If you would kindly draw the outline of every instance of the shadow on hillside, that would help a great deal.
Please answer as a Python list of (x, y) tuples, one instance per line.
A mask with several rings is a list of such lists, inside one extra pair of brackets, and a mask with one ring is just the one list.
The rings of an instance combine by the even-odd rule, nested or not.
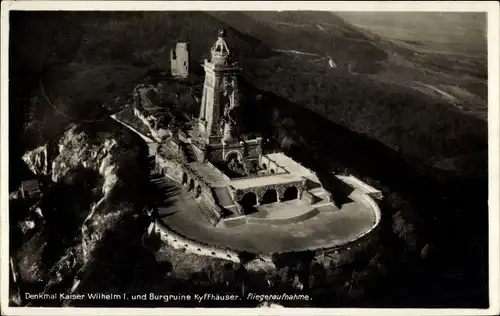
[[(261, 101), (253, 100), (245, 117), (251, 130), (261, 131), (265, 137), (273, 140), (283, 148), (285, 152), (307, 167), (317, 172), (323, 180), (331, 178), (331, 172), (350, 173), (365, 181), (379, 181), (375, 186), (383, 191), (386, 199), (379, 204), (385, 212), (394, 212), (402, 207), (407, 216), (413, 217), (424, 223), (419, 234), (432, 241), (440, 250), (435, 259), (434, 264), (428, 271), (429, 279), (421, 278), (420, 282), (432, 282), (433, 278), (440, 278), (436, 271), (445, 271), (453, 267), (465, 275), (473, 276), (475, 291), (483, 291), (483, 295), (468, 296), (468, 291), (472, 277), (455, 279), (458, 285), (451, 287), (443, 282), (443, 291), (454, 292), (447, 297), (447, 302), (455, 306), (475, 306), (483, 303), (487, 296), (483, 285), (487, 278), (487, 223), (488, 218), (487, 205), (487, 181), (468, 179), (434, 169), (418, 161), (408, 159), (377, 141), (350, 131), (326, 119), (315, 113), (268, 92), (260, 91), (250, 86), (245, 86), (249, 95), (262, 95)], [(419, 304), (430, 306), (444, 303), (433, 295), (420, 299)], [(398, 306), (416, 306), (409, 294)], [(481, 210), (472, 217), (467, 216), (467, 209)], [(462, 231), (467, 231), (468, 235), (464, 236)], [(456, 252), (462, 253), (459, 259)], [(410, 287), (409, 292), (417, 290)], [(400, 206), (407, 202), (409, 206)], [(450, 261), (452, 255), (455, 259)]]
[[(339, 17), (330, 12), (306, 11), (295, 12), (291, 11), (254, 11), (234, 12), (215, 11), (208, 13), (227, 23), (234, 28), (256, 37), (261, 37), (264, 43), (272, 45), (274, 49), (300, 51), (317, 55), (317, 57), (328, 55), (342, 68), (347, 68), (349, 64), (353, 66), (352, 71), (364, 74), (375, 74), (384, 69), (380, 63), (388, 58), (388, 53), (381, 49), (360, 31)], [(254, 57), (262, 59), (257, 53)], [(244, 57), (248, 57), (246, 53)]]
[(40, 205), (44, 213), (45, 220), (44, 222), (43, 231), (47, 244), (42, 255), (42, 261), (47, 267), (51, 267), (61, 256), (66, 249), (75, 244), (80, 235), (80, 228), (91, 208), (92, 204), (98, 201), (102, 196), (100, 193), (103, 179), (96, 171), (81, 167), (70, 170), (61, 181), (55, 184), (47, 196), (44, 197)]
[(354, 188), (348, 185), (336, 177), (332, 173), (320, 172), (316, 173), (321, 182), (322, 186), (331, 193), (333, 202), (338, 208), (342, 208), (343, 205), (353, 202), (349, 197), (354, 190)]
[(427, 192), (433, 196), (432, 192), (438, 183), (445, 184), (454, 189), (458, 189), (460, 184), (467, 179), (461, 179), (457, 184), (456, 177), (451, 173), (446, 173), (429, 167), (420, 161), (407, 158), (379, 142), (364, 135), (350, 131), (343, 127), (326, 119), (312, 111), (292, 103), (287, 100), (269, 92), (258, 90), (246, 83), (244, 92), (251, 96), (261, 95), (260, 101), (256, 99), (249, 99), (245, 117), (249, 131), (259, 131), (266, 137), (273, 140), (282, 145), (286, 143), (288, 152), (302, 163), (314, 170), (324, 173), (337, 172), (348, 170), (358, 175), (378, 180), (385, 186), (402, 190), (410, 196), (416, 192), (420, 195)]

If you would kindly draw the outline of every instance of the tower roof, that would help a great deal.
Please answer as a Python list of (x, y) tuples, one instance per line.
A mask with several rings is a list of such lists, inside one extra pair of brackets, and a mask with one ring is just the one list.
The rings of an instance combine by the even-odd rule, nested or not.
[(222, 63), (227, 62), (227, 60), (231, 55), (231, 50), (227, 44), (226, 40), (226, 31), (223, 27), (218, 30), (218, 38), (214, 45), (212, 47), (211, 51), (212, 57), (212, 61), (216, 63)]
[(226, 36), (226, 29), (223, 27), (221, 27), (218, 31), (218, 37), (221, 38), (225, 38)]

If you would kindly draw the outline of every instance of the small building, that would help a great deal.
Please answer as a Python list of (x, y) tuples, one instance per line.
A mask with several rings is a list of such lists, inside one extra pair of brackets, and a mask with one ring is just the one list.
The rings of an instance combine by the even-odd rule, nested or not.
[(172, 76), (180, 78), (186, 78), (189, 76), (190, 68), (190, 54), (189, 43), (182, 42), (177, 43), (175, 48), (171, 50), (170, 54), (171, 66), (171, 72)]
[(31, 179), (31, 180), (24, 181), (21, 183), (20, 190), (22, 198), (27, 199), (36, 199), (40, 198), (42, 194), (40, 189), (40, 185), (39, 181), (35, 179)]

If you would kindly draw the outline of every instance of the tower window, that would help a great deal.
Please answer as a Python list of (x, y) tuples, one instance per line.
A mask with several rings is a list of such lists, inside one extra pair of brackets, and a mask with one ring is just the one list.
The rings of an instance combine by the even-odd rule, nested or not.
[(175, 60), (176, 60), (176, 49), (173, 49), (172, 52), (172, 59)]

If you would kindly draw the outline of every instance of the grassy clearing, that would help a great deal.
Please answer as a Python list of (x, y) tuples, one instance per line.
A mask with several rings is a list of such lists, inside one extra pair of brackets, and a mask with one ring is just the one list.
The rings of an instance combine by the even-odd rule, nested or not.
[(379, 35), (390, 40), (402, 41), (411, 45), (413, 49), (420, 50), (442, 51), (446, 53), (457, 53), (457, 48), (462, 52), (467, 53), (484, 52), (486, 49), (485, 31), (486, 17), (484, 13), (433, 12), (339, 12), (334, 13), (339, 16), (351, 24)]

